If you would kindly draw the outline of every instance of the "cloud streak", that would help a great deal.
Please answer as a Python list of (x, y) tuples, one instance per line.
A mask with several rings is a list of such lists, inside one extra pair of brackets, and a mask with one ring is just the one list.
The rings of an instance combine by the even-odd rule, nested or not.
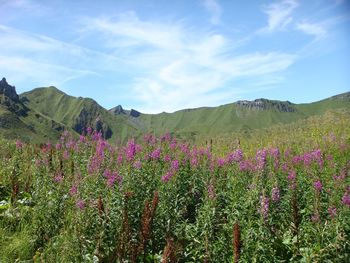
[[(245, 78), (258, 78), (268, 74), (278, 74), (289, 67), (297, 59), (294, 55), (280, 52), (250, 53), (235, 56), (232, 47), (235, 43), (223, 35), (209, 32), (199, 32), (187, 27), (181, 22), (158, 23), (140, 20), (133, 12), (119, 17), (109, 18), (86, 18), (82, 21), (85, 23), (84, 31), (89, 31), (91, 37), (97, 38), (102, 37), (102, 42), (117, 54), (125, 53), (125, 57), (121, 55), (123, 59), (129, 58), (133, 63), (133, 75), (132, 86), (133, 96), (141, 102), (143, 112), (154, 113), (161, 109), (170, 112), (186, 107), (194, 107), (203, 106), (203, 102), (212, 105), (234, 100), (234, 96), (239, 96), (240, 93), (247, 92), (247, 88), (241, 88), (235, 87), (235, 81)], [(221, 89), (229, 84), (233, 86), (228, 92)], [(216, 94), (215, 98), (212, 97), (214, 92)]]
[[(0, 25), (0, 55), (1, 59), (0, 66), (0, 70), (8, 79), (12, 79), (19, 83), (25, 83), (25, 80), (29, 80), (39, 86), (54, 85), (61, 88), (63, 84), (71, 80), (84, 77), (88, 75), (98, 76), (100, 71), (109, 71), (111, 68), (116, 69), (120, 65), (127, 65), (128, 61), (112, 55), (82, 47), (81, 46), (60, 41), (46, 36), (34, 34), (30, 34), (26, 32), (2, 25)], [(121, 66), (118, 71), (125, 71)]]
[(208, 12), (210, 12), (211, 16), (210, 21), (213, 25), (217, 25), (221, 23), (221, 18), (223, 11), (221, 6), (218, 2), (217, 0), (203, 0), (202, 3)]
[(320, 23), (301, 22), (296, 25), (297, 29), (301, 31), (306, 34), (313, 36), (317, 39), (320, 39), (325, 37), (327, 33), (327, 28), (326, 30), (325, 26)]
[(283, 30), (292, 22), (293, 18), (292, 14), (294, 10), (298, 7), (299, 3), (295, 0), (282, 0), (284, 1), (277, 2), (264, 6), (262, 10), (268, 17), (268, 23), (266, 27), (263, 28), (258, 32), (263, 33), (270, 33), (276, 31)]

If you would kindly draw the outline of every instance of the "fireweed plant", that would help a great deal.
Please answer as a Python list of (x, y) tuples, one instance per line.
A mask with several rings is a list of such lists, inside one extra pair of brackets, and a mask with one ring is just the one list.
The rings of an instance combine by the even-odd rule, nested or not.
[(18, 260), (32, 260), (36, 262), (346, 262), (350, 257), (350, 138), (331, 133), (307, 145), (294, 144), (287, 148), (282, 144), (253, 149), (238, 145), (225, 152), (214, 154), (209, 147), (201, 147), (178, 141), (168, 134), (158, 138), (152, 135), (146, 135), (142, 143), (131, 139), (124, 146), (116, 146), (102, 139), (101, 135), (89, 129), (77, 139), (65, 132), (58, 142), (38, 146), (17, 142), (1, 142), (0, 191), (0, 262), (14, 262)]

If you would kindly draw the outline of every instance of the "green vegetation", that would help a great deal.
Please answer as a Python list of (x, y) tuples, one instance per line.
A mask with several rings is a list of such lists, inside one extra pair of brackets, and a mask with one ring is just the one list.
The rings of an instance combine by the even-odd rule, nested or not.
[(350, 109), (350, 93), (346, 93), (322, 101), (306, 104), (293, 104), (285, 102), (262, 100), (263, 104), (257, 108), (252, 102), (250, 107), (244, 106), (234, 103), (212, 108), (202, 108), (182, 110), (172, 113), (164, 113), (152, 115), (150, 114), (141, 114), (140, 121), (146, 132), (155, 132), (155, 134), (160, 135), (168, 131), (173, 132), (186, 138), (207, 135), (213, 136), (226, 133), (234, 132), (247, 131), (255, 129), (267, 128), (277, 124), (285, 124), (317, 115), (321, 115), (330, 110), (344, 108)]
[(349, 109), (337, 109), (289, 124), (241, 133), (228, 133), (223, 136), (197, 137), (198, 141), (203, 147), (178, 141), (167, 134), (158, 139), (152, 135), (145, 136), (143, 143), (138, 144), (132, 140), (122, 146), (107, 142), (100, 135), (89, 130), (78, 139), (65, 132), (57, 143), (39, 146), (18, 141), (0, 141), (0, 262), (245, 262), (347, 262), (350, 257), (350, 128)]
[(112, 114), (100, 106), (92, 99), (71, 97), (53, 87), (35, 89), (21, 95), (21, 99), (27, 107), (34, 110), (76, 132), (81, 133), (83, 127), (91, 126), (103, 133), (104, 138), (110, 138), (113, 142), (117, 141), (126, 142), (129, 137), (141, 138), (142, 134), (152, 133), (158, 136), (165, 133), (169, 132), (179, 138), (196, 141), (200, 136), (213, 136), (235, 132), (240, 132), (270, 127), (277, 124), (285, 124), (317, 115), (321, 115), (331, 109), (350, 108), (350, 93), (343, 94), (318, 102), (307, 104), (293, 104), (289, 102), (272, 101), (264, 99), (257, 105), (252, 102), (247, 105), (234, 103), (211, 108), (206, 107), (202, 108), (182, 110), (172, 113), (148, 114), (141, 114), (138, 118), (125, 114)]
[(68, 129), (80, 134), (81, 134), (84, 127), (93, 127), (97, 130), (101, 131), (104, 137), (113, 141), (119, 140), (124, 141), (129, 137), (139, 135), (139, 132), (128, 121), (126, 117), (122, 116), (113, 116), (106, 110), (99, 105), (94, 100), (87, 98), (75, 98), (66, 94), (54, 87), (50, 87), (48, 88), (38, 88), (26, 93), (21, 94), (20, 98), (26, 106), (57, 122), (61, 123)]

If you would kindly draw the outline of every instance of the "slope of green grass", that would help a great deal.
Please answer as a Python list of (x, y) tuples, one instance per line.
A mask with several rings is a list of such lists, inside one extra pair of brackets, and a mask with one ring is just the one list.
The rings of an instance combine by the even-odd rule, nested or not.
[[(91, 126), (95, 127), (98, 119), (100, 120), (102, 129), (111, 131), (111, 140), (124, 142), (131, 137), (139, 137), (145, 133), (152, 133), (159, 135), (169, 132), (180, 138), (194, 140), (199, 137), (207, 136), (212, 137), (217, 135), (267, 128), (277, 124), (287, 124), (316, 115), (321, 115), (331, 109), (350, 108), (350, 93), (341, 94), (321, 101), (307, 104), (292, 104), (288, 102), (273, 101), (262, 99), (265, 108), (251, 107), (246, 107), (236, 103), (227, 104), (217, 107), (206, 107), (181, 110), (173, 113), (143, 114), (138, 118), (130, 117), (126, 115), (113, 115), (90, 98), (72, 97), (53, 87), (40, 88), (21, 94), (21, 101), (34, 112), (22, 120), (38, 133), (50, 138), (57, 136), (57, 130), (52, 132), (50, 126), (61, 125), (69, 130), (74, 130), (80, 134), (85, 127)], [(281, 107), (289, 109), (281, 112)]]
[(131, 124), (129, 122), (125, 116), (113, 116), (96, 102), (89, 98), (73, 97), (66, 94), (54, 87), (47, 88), (38, 88), (20, 95), (21, 99), (25, 104), (28, 107), (35, 110), (57, 122), (62, 123), (66, 126), (80, 133), (81, 133), (83, 129), (89, 126), (95, 126), (99, 119), (105, 131), (109, 128), (112, 132), (111, 140), (115, 141), (119, 140), (124, 141), (130, 136), (137, 135), (138, 133), (137, 129)]
[(174, 132), (178, 134), (207, 135), (223, 134), (229, 132), (236, 132), (245, 130), (266, 128), (276, 124), (284, 124), (307, 118), (311, 116), (324, 114), (327, 111), (333, 109), (350, 108), (350, 100), (349, 96), (339, 96), (332, 98), (326, 99), (318, 102), (306, 104), (291, 104), (295, 111), (291, 112), (281, 111), (271, 105), (277, 101), (267, 101), (266, 109), (247, 108), (234, 103), (211, 108), (207, 107), (192, 109), (182, 110), (172, 113), (148, 114), (142, 114), (140, 118), (146, 130), (150, 132), (154, 132), (158, 135), (162, 134), (167, 131)]
[(348, 262), (350, 255), (350, 191), (349, 187), (350, 129), (349, 109), (337, 109), (289, 124), (275, 126), (267, 129), (251, 130), (247, 136), (237, 134), (241, 140), (240, 144), (226, 146), (236, 138), (227, 135), (215, 138), (214, 149), (174, 141), (170, 138), (144, 143), (140, 145), (130, 142), (118, 148), (102, 139), (96, 140), (94, 135), (87, 135), (84, 140), (77, 140), (72, 145), (70, 135), (63, 135), (60, 146), (53, 150), (51, 145), (41, 148), (31, 144), (22, 145), (0, 140), (0, 169), (0, 262)]

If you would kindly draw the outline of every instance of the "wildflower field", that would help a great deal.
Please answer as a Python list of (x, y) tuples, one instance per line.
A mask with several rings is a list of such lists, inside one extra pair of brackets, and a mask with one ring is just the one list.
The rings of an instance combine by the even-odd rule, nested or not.
[(0, 262), (349, 262), (350, 256), (350, 132), (349, 114), (345, 112), (331, 114), (323, 118), (315, 118), (293, 126), (285, 126), (254, 134), (248, 139), (242, 137), (202, 142), (197, 144), (180, 141), (168, 134), (159, 138), (148, 134), (141, 140), (130, 139), (125, 145), (114, 145), (102, 139), (100, 134), (87, 128), (84, 134), (77, 138), (65, 132), (59, 141), (40, 145), (25, 144), (19, 141), (0, 141)]

